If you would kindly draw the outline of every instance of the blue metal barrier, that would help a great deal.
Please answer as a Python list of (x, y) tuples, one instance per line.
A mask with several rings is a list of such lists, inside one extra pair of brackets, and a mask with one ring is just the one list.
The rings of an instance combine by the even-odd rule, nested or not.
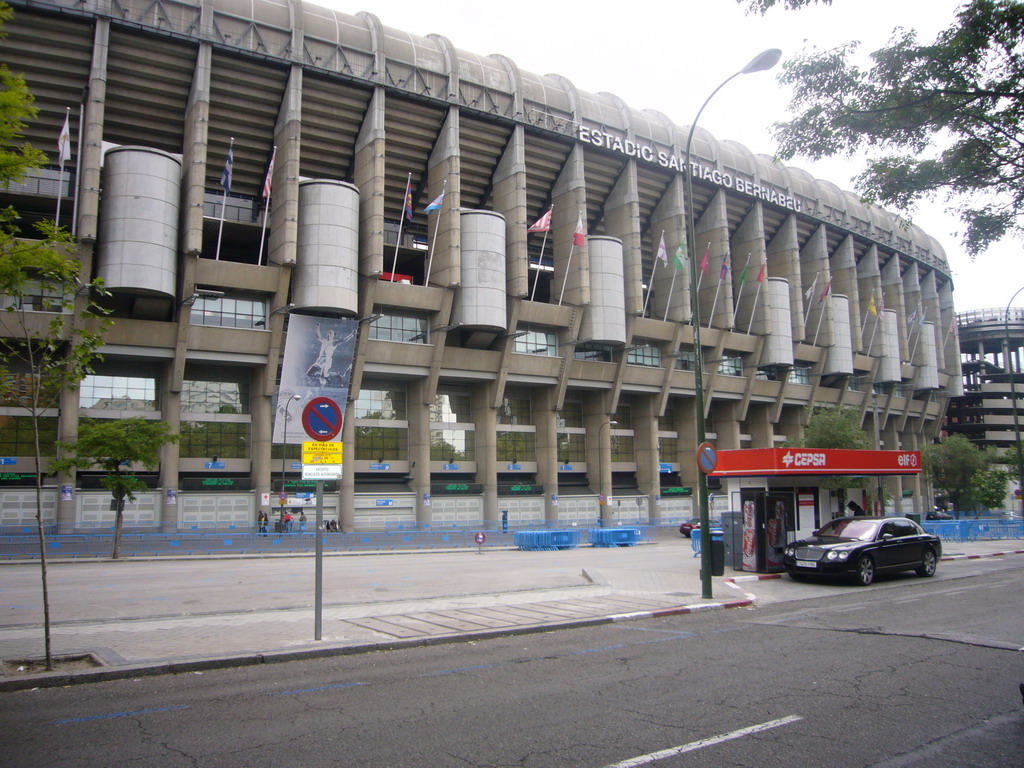
[(515, 531), (514, 536), (514, 545), (521, 550), (536, 551), (541, 551), (567, 549), (573, 549), (578, 547), (581, 539), (581, 530), (537, 530)]
[(596, 547), (636, 546), (641, 540), (641, 529), (637, 528), (594, 528), (589, 530), (589, 543)]
[(944, 541), (963, 542), (982, 540), (1024, 539), (1024, 520), (980, 519), (969, 520), (933, 521), (924, 521), (920, 524), (928, 532), (938, 536)]

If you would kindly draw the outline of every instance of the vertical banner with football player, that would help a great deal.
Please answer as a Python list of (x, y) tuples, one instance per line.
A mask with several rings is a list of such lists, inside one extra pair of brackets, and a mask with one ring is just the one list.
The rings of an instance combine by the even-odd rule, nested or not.
[(351, 379), (358, 322), (354, 319), (290, 314), (285, 344), (272, 441), (276, 443), (300, 444), (310, 439), (301, 425), (301, 415), (306, 404), (316, 397), (328, 397), (335, 401), (343, 411), (346, 407)]

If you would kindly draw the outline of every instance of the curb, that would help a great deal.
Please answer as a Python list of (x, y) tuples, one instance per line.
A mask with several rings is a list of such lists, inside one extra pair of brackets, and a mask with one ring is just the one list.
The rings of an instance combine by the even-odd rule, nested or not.
[(556, 630), (600, 626), (628, 621), (750, 606), (754, 603), (752, 595), (743, 600), (697, 604), (647, 611), (643, 611), (524, 626), (355, 645), (260, 653), (107, 668), (70, 673), (43, 673), (18, 677), (0, 678), (0, 693), (67, 686), (162, 675), (195, 673), (204, 671), (379, 652), (540, 633)]
[(965, 555), (967, 554), (943, 556), (940, 561), (946, 561), (980, 559), (990, 557), (999, 557), (1016, 554), (1024, 554), (1024, 549), (1010, 550), (998, 552)]

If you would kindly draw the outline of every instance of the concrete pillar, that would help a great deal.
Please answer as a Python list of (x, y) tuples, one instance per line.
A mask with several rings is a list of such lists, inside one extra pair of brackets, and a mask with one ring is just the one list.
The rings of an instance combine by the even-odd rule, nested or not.
[(457, 107), (451, 107), (445, 120), (438, 139), (428, 161), (428, 178), (427, 193), (420, 205), (420, 210), (445, 190), (445, 198), (440, 210), (428, 216), (428, 237), (433, 249), (429, 284), (444, 286), (459, 284), (461, 276), (461, 237), (459, 209), (461, 205), (460, 180), (459, 114)]
[(360, 193), (359, 270), (361, 275), (368, 276), (384, 272), (384, 248), (385, 156), (385, 108), (386, 94), (383, 88), (374, 88), (356, 143), (354, 159), (354, 182)]

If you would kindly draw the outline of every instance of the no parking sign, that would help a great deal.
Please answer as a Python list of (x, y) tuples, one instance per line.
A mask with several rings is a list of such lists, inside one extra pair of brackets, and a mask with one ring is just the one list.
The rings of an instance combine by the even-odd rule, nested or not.
[(329, 397), (320, 396), (312, 399), (303, 407), (302, 418), (303, 428), (307, 435), (314, 440), (321, 441), (331, 441), (342, 431), (343, 415), (337, 403)]

